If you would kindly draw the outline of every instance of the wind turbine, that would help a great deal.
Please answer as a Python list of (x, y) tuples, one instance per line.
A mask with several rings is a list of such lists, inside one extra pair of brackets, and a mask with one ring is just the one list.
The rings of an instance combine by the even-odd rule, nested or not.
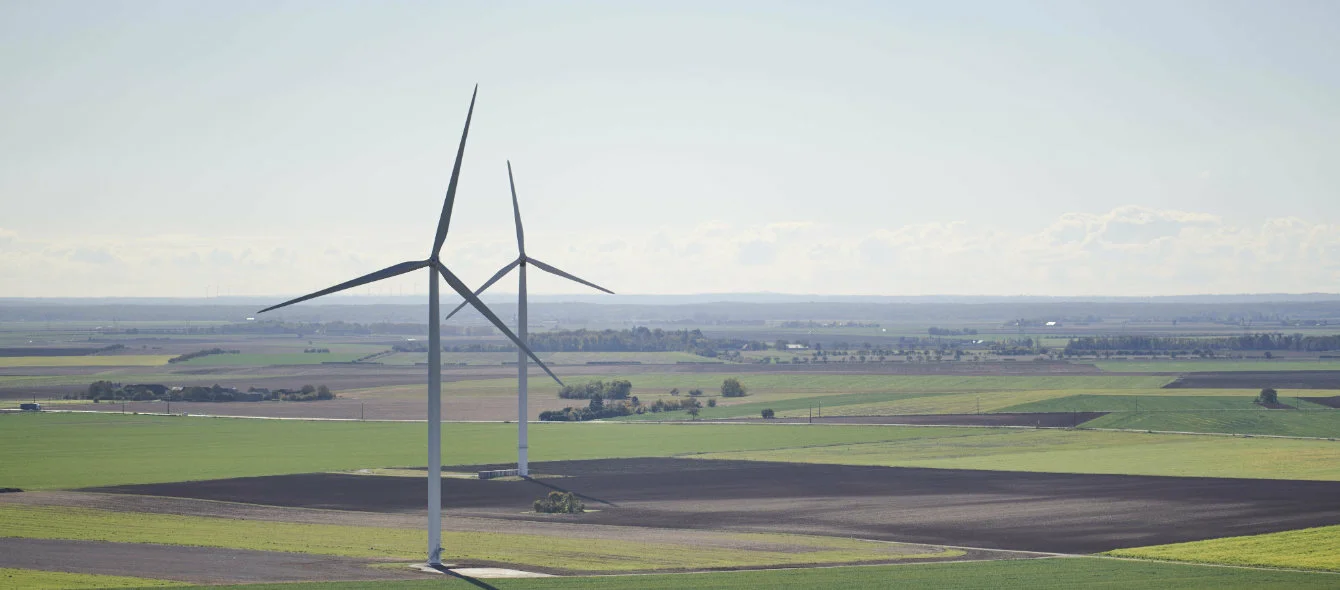
[(441, 363), (439, 291), (439, 275), (472, 306), (518, 346), (523, 355), (529, 355), (556, 381), (561, 382), (501, 320), (471, 292), (465, 284), (440, 261), (440, 251), (446, 239), (477, 90), (476, 86), (471, 101), (445, 198), (433, 245), (427, 259), (403, 262), (343, 283), (261, 310), (262, 313), (311, 299), (425, 268), (429, 268), (429, 360), (428, 383), (428, 518), (429, 529), (428, 550), (428, 565), (441, 567)]
[[(476, 297), (515, 268), (519, 268), (518, 311), (517, 334), (522, 341), (527, 340), (527, 291), (526, 270), (528, 264), (532, 264), (540, 269), (560, 277), (612, 294), (613, 292), (600, 286), (570, 274), (557, 268), (528, 256), (525, 251), (523, 229), (512, 171), (509, 159), (507, 166), (513, 206), (519, 256), (503, 267), (491, 278), (473, 293)], [(535, 356), (528, 351), (518, 350), (518, 475), (528, 476), (528, 386), (527, 355)], [(470, 301), (466, 300), (458, 306), (443, 319), (449, 319), (462, 309)]]

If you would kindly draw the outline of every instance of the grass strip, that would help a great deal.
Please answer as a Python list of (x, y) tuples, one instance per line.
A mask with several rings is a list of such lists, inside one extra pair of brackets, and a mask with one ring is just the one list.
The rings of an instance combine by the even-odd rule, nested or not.
[[(482, 561), (578, 571), (620, 571), (778, 566), (803, 564), (906, 560), (962, 556), (963, 552), (955, 549), (929, 550), (920, 546), (862, 541), (842, 538), (773, 534), (739, 534), (732, 537), (748, 541), (754, 548), (748, 549), (637, 542), (524, 534), (461, 532), (444, 532), (443, 542), (448, 560)], [(361, 558), (414, 560), (421, 557), (427, 538), (424, 530), (242, 520), (223, 518), (117, 512), (83, 508), (0, 505), (0, 537), (83, 540), (128, 543), (149, 543), (329, 555)]]
[[(1340, 572), (1340, 525), (1249, 536), (1233, 537), (1164, 545), (1115, 550), (1107, 553), (1114, 556), (1199, 563), (1301, 569)], [(1335, 583), (1340, 587), (1340, 578)]]
[[(1241, 590), (1269, 588), (1312, 590), (1336, 588), (1337, 578), (1330, 574), (1271, 571), (1087, 558), (1055, 558), (1047, 559), (832, 568), (661, 575), (519, 579), (492, 579), (480, 582), (501, 590), (632, 589), (651, 590), (688, 589), (692, 590), (803, 589), (841, 588), (847, 589), (917, 588), (923, 590), (1010, 590), (1068, 590), (1078, 588), (1094, 588), (1104, 590), (1144, 590), (1155, 587), (1164, 590)], [(478, 583), (444, 576), (440, 579), (397, 582), (253, 585), (233, 587), (251, 590), (302, 590), (319, 587), (335, 590), (415, 590), (433, 588), (478, 588)]]
[(86, 574), (10, 568), (0, 568), (0, 588), (21, 588), (27, 590), (60, 590), (115, 588), (149, 588), (189, 586), (181, 582), (132, 577)]

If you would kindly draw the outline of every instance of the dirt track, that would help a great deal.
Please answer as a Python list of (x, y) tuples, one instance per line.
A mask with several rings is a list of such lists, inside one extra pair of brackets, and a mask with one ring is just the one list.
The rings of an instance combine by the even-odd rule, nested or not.
[(198, 547), (40, 539), (0, 538), (0, 567), (153, 578), (205, 584), (346, 580), (380, 580), (424, 577), (406, 568), (370, 568), (378, 561), (315, 555)]
[[(580, 493), (597, 512), (564, 518), (564, 522), (673, 528), (803, 533), (1014, 550), (1076, 553), (1340, 524), (1340, 483), (1328, 482), (1023, 473), (675, 459), (634, 459), (537, 463), (534, 472), (567, 477), (529, 481), (444, 480), (444, 504), (452, 513), (506, 519), (551, 521), (555, 518), (521, 514), (533, 500), (554, 488)], [(331, 474), (311, 474), (107, 488), (100, 491), (220, 500), (280, 506), (391, 512), (420, 512), (426, 496), (422, 479)]]
[(1279, 389), (1340, 389), (1340, 371), (1289, 371), (1267, 372), (1207, 372), (1189, 373), (1164, 386), (1164, 388), (1204, 388), (1211, 389), (1230, 388), (1259, 389), (1268, 387)]
[(719, 420), (723, 422), (815, 423), (820, 424), (849, 424), (991, 426), (1050, 427), (1072, 427), (1108, 414), (1105, 412), (1055, 412), (1051, 413), (951, 414), (876, 416), (849, 416), (805, 418), (781, 418), (766, 420), (759, 418)]

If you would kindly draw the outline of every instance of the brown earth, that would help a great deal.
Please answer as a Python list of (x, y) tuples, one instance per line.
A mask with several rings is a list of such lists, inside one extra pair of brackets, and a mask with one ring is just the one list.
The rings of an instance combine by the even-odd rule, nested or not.
[[(819, 534), (904, 542), (1028, 551), (1079, 553), (1340, 524), (1340, 482), (1329, 482), (1035, 473), (646, 458), (640, 459), (534, 463), (533, 470), (563, 478), (516, 481), (444, 479), (444, 506), (454, 515), (551, 522), (554, 517), (523, 514), (533, 500), (554, 489), (574, 491), (600, 511), (563, 517), (565, 522), (646, 527)], [(426, 497), (423, 479), (336, 474), (308, 474), (102, 488), (89, 491), (216, 500), (278, 506), (396, 513), (421, 511)]]
[(1187, 373), (1163, 387), (1172, 389), (1183, 388), (1227, 389), (1233, 388), (1252, 389), (1272, 388), (1279, 389), (1340, 389), (1340, 371), (1317, 371), (1237, 372), (1227, 371), (1225, 372), (1205, 372)]
[(1074, 427), (1107, 414), (1107, 412), (1055, 412), (1049, 413), (946, 414), (922, 415), (864, 416), (816, 417), (812, 419), (802, 418), (779, 418), (768, 420), (760, 418), (714, 420), (721, 422), (817, 423), (822, 424), (923, 425), (982, 426), (1057, 427)]

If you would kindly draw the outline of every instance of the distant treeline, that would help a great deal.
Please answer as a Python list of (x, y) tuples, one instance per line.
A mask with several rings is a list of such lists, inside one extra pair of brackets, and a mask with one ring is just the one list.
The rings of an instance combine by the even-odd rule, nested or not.
[(928, 334), (932, 336), (951, 336), (978, 335), (978, 330), (969, 328), (959, 329), (951, 329), (936, 327), (932, 327), (928, 329)]
[(1172, 351), (1189, 352), (1193, 354), (1205, 351), (1287, 351), (1312, 352), (1340, 350), (1340, 335), (1328, 336), (1309, 336), (1300, 334), (1260, 333), (1234, 336), (1202, 338), (1141, 336), (1107, 336), (1074, 338), (1065, 347), (1066, 354), (1081, 355), (1107, 352), (1130, 353)]
[(597, 398), (622, 400), (628, 398), (632, 389), (632, 383), (627, 380), (616, 380), (607, 384), (602, 380), (592, 381), (584, 385), (566, 384), (560, 389), (559, 397), (566, 399), (592, 399)]
[[(769, 346), (761, 341), (734, 339), (711, 338), (704, 336), (701, 330), (665, 330), (658, 328), (636, 327), (631, 329), (615, 330), (563, 330), (528, 334), (528, 343), (532, 350), (538, 352), (687, 352), (707, 357), (716, 357), (720, 349), (766, 350)], [(476, 343), (461, 345), (444, 345), (442, 350), (450, 352), (515, 352), (515, 346), (508, 344), (487, 344)], [(397, 343), (392, 349), (401, 352), (427, 352), (427, 344), (420, 341)]]
[(183, 354), (168, 360), (169, 363), (176, 363), (188, 361), (194, 359), (212, 355), (225, 354), (239, 354), (239, 350), (228, 350), (217, 348), (207, 349)]

